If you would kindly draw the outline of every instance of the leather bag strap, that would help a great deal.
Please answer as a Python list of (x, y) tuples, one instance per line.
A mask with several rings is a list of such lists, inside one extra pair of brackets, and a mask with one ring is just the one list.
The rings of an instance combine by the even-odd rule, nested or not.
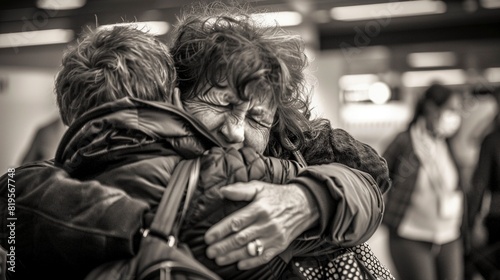
[(295, 158), (299, 163), (305, 167), (308, 166), (308, 165), (304, 158), (302, 154), (295, 146), (287, 136), (286, 138), (285, 136), (284, 141), (288, 146), (292, 148), (292, 152)]
[[(149, 229), (150, 233), (161, 236), (167, 240), (171, 235), (176, 236), (184, 218), (192, 196), (197, 186), (200, 169), (200, 158), (195, 159), (181, 160), (176, 166), (168, 184), (164, 192), (157, 211)], [(179, 220), (177, 213), (185, 193), (184, 205)]]

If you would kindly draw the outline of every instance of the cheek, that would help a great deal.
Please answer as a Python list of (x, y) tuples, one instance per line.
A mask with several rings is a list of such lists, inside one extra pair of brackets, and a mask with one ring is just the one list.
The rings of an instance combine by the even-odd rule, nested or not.
[(270, 129), (256, 129), (251, 127), (247, 127), (245, 130), (245, 146), (253, 148), (259, 153), (263, 153), (268, 143), (270, 133)]

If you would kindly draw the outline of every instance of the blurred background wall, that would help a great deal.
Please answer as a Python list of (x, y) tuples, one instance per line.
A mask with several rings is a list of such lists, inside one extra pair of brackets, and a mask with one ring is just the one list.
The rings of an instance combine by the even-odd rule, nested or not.
[[(469, 174), (475, 165), (479, 144), (496, 110), (493, 100), (487, 93), (500, 82), (500, 0), (394, 1), (390, 0), (257, 0), (253, 1), (240, 1), (271, 13), (257, 15), (262, 19), (274, 21), (304, 38), (311, 61), (308, 75), (313, 86), (315, 114), (330, 119), (335, 127), (343, 128), (381, 153), (395, 134), (405, 128), (412, 114), (413, 104), (426, 86), (433, 82), (440, 82), (463, 92), (466, 97), (464, 125), (454, 141), (463, 173)], [(19, 0), (0, 2), (0, 173), (20, 164), (35, 135), (37, 129), (53, 120), (58, 115), (53, 92), (53, 81), (58, 69), (64, 49), (86, 27), (133, 20), (144, 25), (168, 43), (171, 29), (181, 8), (194, 1), (188, 0), (67, 0)], [(386, 253), (384, 227), (369, 241), (382, 260), (391, 266), (391, 261)], [(54, 140), (61, 136), (54, 133)]]

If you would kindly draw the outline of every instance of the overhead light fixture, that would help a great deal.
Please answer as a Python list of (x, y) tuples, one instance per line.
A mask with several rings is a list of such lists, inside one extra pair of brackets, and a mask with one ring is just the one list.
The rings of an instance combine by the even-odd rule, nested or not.
[(58, 44), (70, 42), (74, 38), (74, 34), (73, 30), (65, 29), (52, 29), (50, 30), (42, 30), (25, 32), (11, 33), (0, 34), (0, 48), (14, 48), (18, 47), (39, 45)]
[(445, 85), (458, 85), (465, 84), (467, 80), (467, 76), (464, 70), (460, 69), (451, 69), (447, 70), (440, 70), (418, 71), (410, 71), (402, 73), (402, 82), (405, 87), (423, 87), (430, 86), (431, 84), (436, 82)]
[[(350, 103), (352, 104), (347, 104), (341, 107), (340, 114), (341, 118), (347, 123), (352, 124), (363, 125), (363, 128), (370, 128), (377, 129), (381, 127), (376, 124), (387, 125), (406, 125), (412, 116), (408, 106), (396, 103), (389, 103), (376, 106), (372, 106), (372, 104), (358, 103)], [(373, 133), (373, 130), (368, 132)]]
[(391, 89), (386, 83), (379, 81), (379, 77), (374, 74), (358, 74), (354, 75), (344, 75), (339, 80), (339, 86), (341, 90), (343, 99), (346, 102), (361, 102), (370, 101), (376, 104), (383, 104), (388, 102), (391, 97)]
[(485, 77), (488, 82), (493, 83), (500, 83), (500, 67), (492, 67), (494, 68), (489, 68), (485, 69), (484, 74)]
[(390, 100), (391, 96), (391, 91), (390, 87), (385, 83), (383, 82), (377, 82), (370, 85), (368, 92), (368, 96), (370, 100), (374, 103), (379, 105), (387, 103)]
[(500, 0), (480, 0), (481, 6), (488, 9), (495, 9), (500, 8)]
[(263, 26), (270, 27), (278, 25), (282, 27), (290, 26), (294, 26), (298, 25), (302, 23), (302, 16), (300, 13), (293, 11), (284, 11), (280, 12), (259, 13), (251, 14), (251, 18), (253, 19)]
[(340, 77), (339, 82), (339, 86), (344, 89), (354, 87), (362, 87), (367, 88), (372, 84), (379, 81), (379, 79), (377, 75), (373, 74), (354, 74), (350, 75), (345, 75)]
[(407, 56), (407, 62), (410, 66), (414, 68), (437, 67), (446, 67), (455, 66), (457, 62), (457, 56), (452, 52), (419, 52), (415, 53), (412, 53)]
[(350, 21), (376, 19), (386, 19), (394, 17), (416, 16), (420, 15), (439, 14), (446, 12), (446, 4), (442, 1), (432, 1), (420, 0), (418, 1), (396, 1), (388, 3), (384, 3), (352, 6), (337, 7), (330, 9), (330, 14), (333, 19), (341, 21)]
[(102, 25), (98, 28), (103, 28), (110, 29), (115, 27), (116, 26), (132, 26), (147, 33), (157, 36), (166, 34), (169, 31), (170, 27), (169, 23), (164, 21), (146, 21), (142, 22), (138, 22), (120, 23), (104, 25)]
[(39, 9), (54, 10), (64, 10), (77, 9), (82, 7), (86, 4), (86, 0), (37, 0), (36, 5)]

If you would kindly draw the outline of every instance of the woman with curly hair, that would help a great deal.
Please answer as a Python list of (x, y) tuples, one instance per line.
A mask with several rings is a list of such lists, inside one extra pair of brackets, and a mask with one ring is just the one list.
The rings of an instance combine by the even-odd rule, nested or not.
[[(356, 141), (342, 129), (332, 129), (328, 119), (311, 118), (310, 107), (304, 70), (308, 66), (301, 37), (289, 34), (278, 26), (272, 27), (261, 26), (244, 10), (218, 3), (207, 6), (199, 6), (182, 17), (175, 31), (174, 41), (171, 51), (177, 71), (181, 103), (215, 135), (226, 146), (240, 148), (249, 145), (265, 155), (285, 159), (303, 158), (308, 167), (285, 187), (256, 181), (224, 187), (220, 191), (225, 199), (251, 201), (249, 205), (238, 210), (234, 209), (224, 211), (224, 215), (219, 213), (204, 213), (192, 218), (184, 229), (185, 240), (198, 258), (204, 259), (206, 265), (228, 279), (235, 279), (236, 266), (240, 269), (249, 269), (265, 264), (269, 270), (267, 275), (262, 270), (239, 272), (240, 279), (258, 278), (264, 279), (281, 274), (292, 256), (301, 255), (292, 241), (299, 239), (315, 240), (308, 243), (330, 248), (348, 247), (364, 242), (373, 234), (381, 220), (383, 204), (381, 199), (366, 192), (366, 185), (349, 184), (342, 186), (333, 181), (351, 173), (343, 171), (344, 165), (369, 173), (375, 179), (381, 193), (385, 192), (390, 184), (384, 160), (370, 147)], [(254, 255), (247, 248), (254, 242), (261, 243), (262, 253)], [(206, 208), (215, 209), (223, 203), (212, 198), (203, 204)], [(190, 232), (205, 232), (205, 242), (201, 242)], [(209, 219), (212, 223), (224, 217), (219, 223), (208, 228), (207, 216), (219, 218)], [(370, 208), (379, 202), (381, 208)]]

